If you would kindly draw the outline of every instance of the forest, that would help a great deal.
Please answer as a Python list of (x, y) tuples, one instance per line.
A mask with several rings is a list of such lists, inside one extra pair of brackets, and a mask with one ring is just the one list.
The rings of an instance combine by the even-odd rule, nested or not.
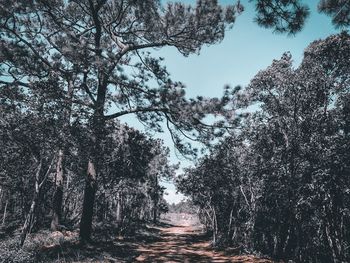
[[(177, 50), (179, 56), (199, 55), (202, 48), (220, 43), (245, 11), (245, 4), (253, 4), (256, 26), (292, 37), (302, 30), (310, 15), (310, 7), (301, 0), (256, 0), (226, 4), (213, 0), (199, 0), (189, 4), (184, 1), (171, 2), (155, 0), (16, 0), (11, 2), (0, 0), (0, 262), (315, 262), (350, 262), (350, 37), (346, 30), (350, 25), (350, 3), (346, 0), (318, 0), (317, 12), (325, 14), (339, 32), (314, 41), (305, 47), (301, 63), (296, 65), (288, 50), (266, 68), (258, 71), (247, 86), (224, 86), (221, 97), (187, 96), (185, 83), (172, 78), (164, 58), (155, 56), (154, 50), (171, 47)], [(200, 224), (192, 228), (187, 220), (184, 228), (175, 222), (165, 222), (161, 215), (169, 212), (195, 214)], [(173, 183), (187, 199), (179, 204), (169, 204), (165, 199), (164, 181)], [(171, 147), (180, 155), (192, 161), (192, 165), (182, 169), (170, 159)], [(205, 240), (211, 254), (193, 250), (192, 244)], [(140, 130), (122, 120), (131, 115), (146, 128)], [(172, 142), (170, 146), (154, 134), (169, 133)], [(245, 261), (233, 258), (241, 255), (253, 256)], [(232, 247), (237, 255), (224, 254)], [(168, 236), (175, 248), (164, 242)]]

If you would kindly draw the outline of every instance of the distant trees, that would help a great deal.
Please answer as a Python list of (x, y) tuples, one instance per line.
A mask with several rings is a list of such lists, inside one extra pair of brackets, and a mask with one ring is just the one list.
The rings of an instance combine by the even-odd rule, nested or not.
[(196, 211), (196, 207), (194, 206), (193, 205), (190, 200), (183, 200), (176, 204), (174, 203), (168, 205), (168, 212), (173, 213), (183, 213), (194, 214), (198, 211)]
[(210, 154), (200, 160), (194, 168), (188, 169), (178, 183), (179, 190), (191, 197), (194, 203), (201, 209), (200, 213), (202, 220), (213, 234), (213, 240), (216, 245), (227, 243), (235, 244), (247, 250), (259, 251), (277, 258), (294, 260), (298, 262), (347, 262), (350, 256), (347, 248), (350, 241), (347, 225), (350, 219), (349, 208), (350, 171), (349, 116), (348, 106), (350, 73), (348, 65), (349, 57), (350, 37), (346, 32), (311, 43), (305, 51), (303, 61), (299, 67), (293, 69), (291, 56), (287, 53), (279, 60), (275, 60), (270, 67), (258, 73), (241, 95), (243, 103), (247, 105), (258, 105), (258, 110), (250, 113), (242, 123), (240, 131), (228, 138), (211, 150)]

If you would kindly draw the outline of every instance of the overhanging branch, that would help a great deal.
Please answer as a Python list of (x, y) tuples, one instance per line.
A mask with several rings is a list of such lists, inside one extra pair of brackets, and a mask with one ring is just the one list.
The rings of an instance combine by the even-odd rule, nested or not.
[(120, 117), (124, 115), (136, 113), (157, 112), (166, 113), (167, 113), (170, 111), (166, 108), (136, 108), (134, 109), (126, 110), (122, 111), (109, 115), (104, 116), (105, 120), (108, 120)]

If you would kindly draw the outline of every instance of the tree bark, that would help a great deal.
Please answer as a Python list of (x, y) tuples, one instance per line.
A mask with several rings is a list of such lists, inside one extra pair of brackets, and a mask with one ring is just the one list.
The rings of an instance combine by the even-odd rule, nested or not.
[(94, 162), (90, 159), (88, 163), (88, 168), (85, 189), (84, 193), (83, 210), (80, 225), (80, 237), (82, 241), (90, 241), (91, 237), (92, 228), (93, 212), (94, 205), (95, 195), (97, 188), (96, 175), (96, 171)]
[(57, 165), (56, 170), (55, 186), (55, 190), (53, 198), (53, 205), (52, 210), (53, 216), (52, 214), (51, 229), (52, 231), (56, 231), (59, 230), (59, 225), (61, 220), (62, 212), (63, 192), (63, 158), (64, 154), (62, 149), (59, 150)]
[(99, 162), (103, 155), (102, 145), (105, 131), (104, 109), (107, 90), (107, 84), (106, 80), (108, 77), (102, 71), (98, 73), (99, 77), (99, 82), (97, 92), (97, 96), (94, 113), (92, 121), (92, 127), (93, 141), (91, 146), (89, 150), (89, 156), (88, 169), (87, 173), (85, 190), (84, 194), (83, 209), (80, 226), (80, 239), (83, 241), (90, 241), (91, 237), (92, 224), (93, 218), (93, 212), (96, 190), (97, 192), (97, 170)]
[(121, 223), (122, 219), (122, 211), (121, 200), (121, 196), (119, 192), (117, 194), (117, 200), (116, 215), (116, 221), (118, 225)]

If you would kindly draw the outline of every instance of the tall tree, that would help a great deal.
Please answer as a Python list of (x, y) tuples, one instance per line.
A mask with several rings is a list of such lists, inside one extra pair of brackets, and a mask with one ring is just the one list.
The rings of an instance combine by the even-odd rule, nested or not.
[[(21, 85), (31, 88), (32, 83), (39, 80), (56, 78), (64, 97), (69, 103), (64, 107), (75, 109), (75, 114), (82, 114), (77, 110), (80, 106), (90, 122), (92, 142), (87, 148), (88, 156), (86, 182), (80, 232), (82, 239), (90, 239), (94, 200), (97, 187), (96, 182), (103, 149), (102, 144), (106, 134), (105, 125), (106, 121), (128, 114), (136, 114), (139, 119), (156, 130), (160, 130), (159, 122), (165, 120), (176, 144), (180, 150), (185, 152), (189, 149), (181, 142), (181, 136), (189, 137), (188, 133), (206, 139), (212, 135), (214, 126), (208, 125), (202, 121), (208, 113), (219, 114), (227, 102), (228, 93), (223, 100), (199, 98), (195, 100), (186, 100), (183, 85), (170, 79), (165, 67), (161, 66), (161, 59), (152, 57), (145, 49), (166, 46), (174, 46), (184, 55), (196, 52), (205, 44), (213, 44), (223, 39), (226, 28), (233, 24), (237, 10), (234, 6), (221, 7), (216, 1), (198, 1), (195, 7), (187, 6), (181, 3), (168, 4), (162, 8), (160, 1), (49, 1), (40, 0), (31, 2), (18, 1), (11, 7), (1, 3), (1, 51), (3, 75), (7, 77), (3, 83)], [(61, 163), (57, 165), (56, 189), (53, 228), (56, 228), (60, 210), (62, 178)], [(70, 114), (65, 112), (65, 123)], [(77, 92), (72, 96), (72, 89)], [(68, 106), (72, 100), (74, 105)], [(62, 157), (57, 160), (62, 163)], [(113, 103), (114, 107), (108, 110)], [(221, 121), (218, 126), (223, 126)]]

